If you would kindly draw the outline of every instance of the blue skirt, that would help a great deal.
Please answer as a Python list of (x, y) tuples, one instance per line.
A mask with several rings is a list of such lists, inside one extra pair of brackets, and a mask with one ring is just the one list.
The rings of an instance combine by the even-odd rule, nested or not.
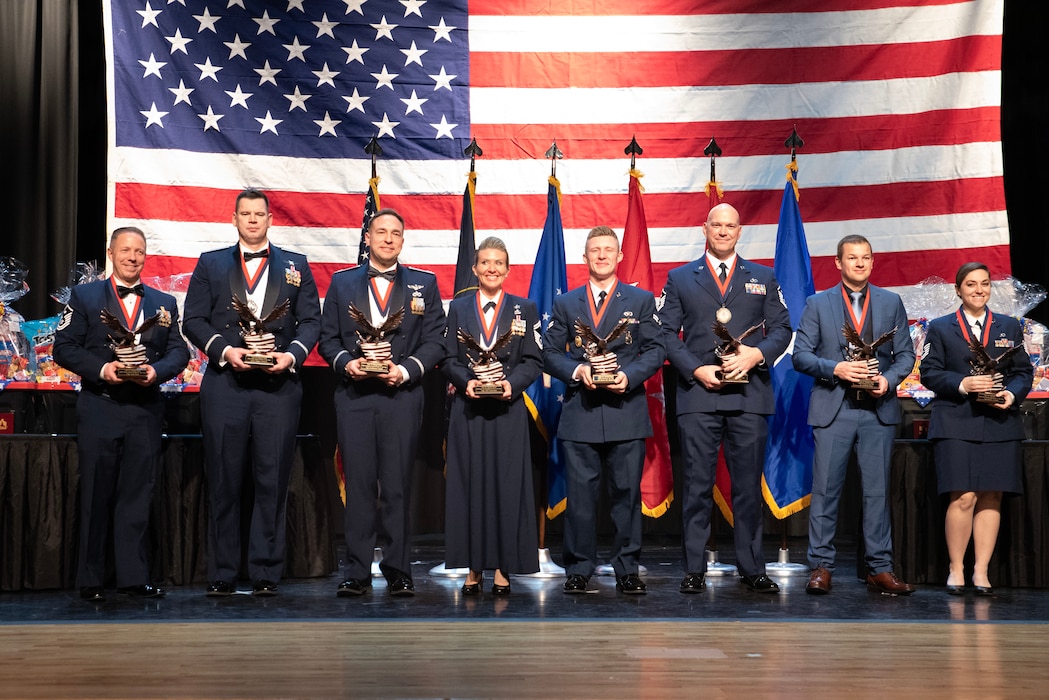
[(973, 442), (957, 439), (934, 439), (934, 455), (939, 493), (976, 491), (997, 491), (1016, 494), (1023, 494), (1022, 471), (1022, 446), (1020, 441), (1010, 441), (989, 443)]

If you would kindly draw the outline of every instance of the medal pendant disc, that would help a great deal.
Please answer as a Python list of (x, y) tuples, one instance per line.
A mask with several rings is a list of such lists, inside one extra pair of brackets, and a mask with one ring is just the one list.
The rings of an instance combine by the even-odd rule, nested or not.
[(723, 324), (727, 324), (731, 320), (732, 316), (731, 311), (727, 307), (723, 306), (718, 308), (715, 315), (717, 321), (721, 322)]

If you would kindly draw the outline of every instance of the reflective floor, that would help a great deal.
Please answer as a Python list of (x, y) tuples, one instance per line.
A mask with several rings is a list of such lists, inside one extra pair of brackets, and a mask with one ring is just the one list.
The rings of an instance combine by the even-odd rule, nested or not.
[[(106, 602), (94, 605), (80, 600), (76, 590), (0, 593), (0, 625), (50, 623), (385, 620), (531, 620), (669, 621), (693, 620), (774, 622), (783, 621), (972, 622), (1049, 622), (1049, 590), (997, 589), (993, 598), (976, 597), (971, 589), (963, 596), (948, 596), (943, 586), (922, 586), (910, 597), (890, 597), (871, 592), (855, 577), (855, 561), (844, 557), (840, 560), (831, 594), (818, 597), (804, 594), (807, 570), (793, 575), (770, 574), (782, 586), (779, 595), (751, 593), (733, 576), (708, 576), (706, 590), (691, 596), (677, 591), (683, 574), (678, 548), (648, 549), (645, 553), (647, 596), (629, 596), (617, 593), (613, 576), (593, 576), (588, 594), (569, 596), (562, 592), (563, 577), (513, 576), (510, 597), (491, 596), (491, 572), (487, 572), (481, 597), (464, 599), (459, 590), (464, 578), (432, 574), (430, 570), (442, 564), (440, 547), (418, 547), (413, 572), (417, 594), (411, 598), (390, 598), (381, 577), (374, 577), (374, 590), (358, 598), (337, 598), (335, 592), (341, 576), (282, 581), (276, 598), (252, 597), (249, 582), (241, 582), (237, 595), (219, 599), (205, 597), (203, 585), (168, 587), (164, 599), (139, 600), (108, 590)], [(777, 561), (776, 550), (767, 551), (769, 561)]]

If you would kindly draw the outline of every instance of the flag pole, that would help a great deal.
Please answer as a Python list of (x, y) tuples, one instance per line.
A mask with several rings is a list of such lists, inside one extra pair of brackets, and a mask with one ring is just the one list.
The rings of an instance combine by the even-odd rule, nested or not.
[[(707, 566), (706, 575), (715, 577), (734, 576), (738, 574), (738, 569), (735, 565), (723, 563), (719, 561), (718, 543), (719, 515), (728, 522), (728, 516), (731, 512), (727, 503), (719, 501), (720, 493), (718, 489), (717, 478), (715, 478), (715, 500), (719, 508), (712, 509), (710, 523), (710, 532), (706, 548)], [(723, 189), (716, 176), (716, 159), (724, 153), (713, 135), (710, 141), (702, 153), (710, 158), (710, 171), (709, 180), (705, 187), (705, 194), (711, 199), (720, 202), (723, 195)], [(719, 465), (715, 468), (719, 474), (722, 469), (721, 464), (724, 460), (723, 450), (719, 450)], [(723, 498), (729, 497), (727, 492)]]
[[(795, 563), (791, 561), (788, 541), (788, 521), (795, 513), (791, 513), (787, 517), (780, 519), (780, 545), (776, 561), (767, 563), (766, 570), (771, 573), (781, 576), (788, 575), (804, 575), (809, 573), (809, 567), (802, 563)], [(796, 200), (800, 196), (797, 181), (794, 175), (797, 171), (797, 150), (803, 146), (804, 142), (798, 133), (795, 125), (791, 134), (783, 144), (790, 150), (791, 161), (787, 168), (787, 177), (793, 188)]]
[[(563, 384), (545, 373), (525, 391), (524, 396), (532, 421), (532, 427), (542, 435), (548, 449), (546, 459), (539, 461), (543, 466), (540, 470), (545, 487), (536, 490), (546, 497), (536, 499), (537, 516), (539, 572), (527, 575), (536, 578), (557, 578), (565, 576), (565, 569), (553, 560), (545, 543), (546, 521), (555, 517), (565, 508), (563, 495), (561, 503), (551, 503), (550, 495), (555, 479), (564, 479), (560, 467), (560, 457), (554, 457), (560, 451), (556, 445), (556, 427), (560, 414), (559, 404), (549, 402), (550, 393), (555, 391), (555, 385), (562, 387), (556, 391), (563, 391)], [(548, 200), (547, 217), (529, 289), (529, 297), (536, 302), (540, 315), (549, 314), (553, 296), (567, 290), (567, 283), (559, 207), (560, 191), (556, 175), (556, 160), (564, 157), (555, 140), (543, 156), (551, 160), (551, 174), (548, 180)], [(556, 280), (558, 289), (555, 294), (549, 285)], [(554, 234), (555, 218), (550, 215), (556, 209), (556, 240)], [(541, 268), (549, 275), (537, 274)], [(559, 270), (553, 271), (554, 259)], [(553, 476), (555, 470), (561, 477)], [(551, 411), (551, 404), (557, 409)]]
[[(473, 200), (476, 184), (476, 158), (482, 156), (483, 152), (474, 137), (462, 153), (470, 158), (470, 168), (467, 178), (467, 185), (464, 193), (458, 257), (456, 267), (453, 298), (478, 289), (478, 282), (472, 268), (475, 252), (475, 233)], [(429, 569), (429, 575), (456, 578), (469, 576), (470, 567), (459, 567), (449, 568), (445, 560)], [(446, 403), (444, 419), (446, 433), (448, 420), (448, 406)]]

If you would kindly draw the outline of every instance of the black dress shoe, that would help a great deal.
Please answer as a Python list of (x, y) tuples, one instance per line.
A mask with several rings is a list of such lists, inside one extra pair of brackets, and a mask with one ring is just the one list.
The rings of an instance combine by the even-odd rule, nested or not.
[(679, 589), (681, 593), (690, 594), (695, 594), (704, 589), (705, 589), (705, 574), (701, 573), (690, 573), (685, 576), (680, 585)]
[(167, 594), (162, 588), (148, 584), (135, 586), (118, 588), (119, 593), (141, 598), (156, 598), (163, 597)]
[(773, 581), (765, 574), (751, 576), (741, 575), (740, 579), (742, 584), (752, 591), (763, 593), (779, 593), (779, 585)]
[(216, 580), (209, 583), (207, 588), (206, 595), (210, 597), (231, 596), (235, 589), (233, 583), (221, 580)]
[(371, 580), (357, 579), (351, 579), (345, 580), (339, 584), (337, 591), (337, 597), (354, 597), (362, 595), (372, 589)]
[(388, 587), (389, 595), (399, 597), (411, 597), (415, 595), (414, 583), (410, 577), (402, 575), (396, 578), (392, 581), (388, 583)]
[(278, 593), (278, 587), (276, 582), (265, 580), (257, 580), (253, 582), (253, 595), (257, 596), (268, 597), (276, 596)]
[(647, 592), (647, 586), (638, 575), (632, 573), (618, 578), (616, 585), (617, 591), (630, 595), (645, 595)]
[(497, 596), (509, 596), (511, 593), (511, 587), (509, 583), (504, 585), (493, 583), (491, 590), (492, 595)]
[(989, 586), (980, 586), (974, 585), (974, 591), (976, 596), (981, 597), (994, 597), (993, 587)]
[(82, 600), (93, 602), (103, 602), (105, 599), (104, 590), (102, 587), (92, 586), (87, 587), (82, 587), (79, 594)]
[(583, 594), (587, 592), (588, 579), (582, 575), (576, 574), (570, 574), (567, 578), (563, 586), (564, 593), (569, 594)]

